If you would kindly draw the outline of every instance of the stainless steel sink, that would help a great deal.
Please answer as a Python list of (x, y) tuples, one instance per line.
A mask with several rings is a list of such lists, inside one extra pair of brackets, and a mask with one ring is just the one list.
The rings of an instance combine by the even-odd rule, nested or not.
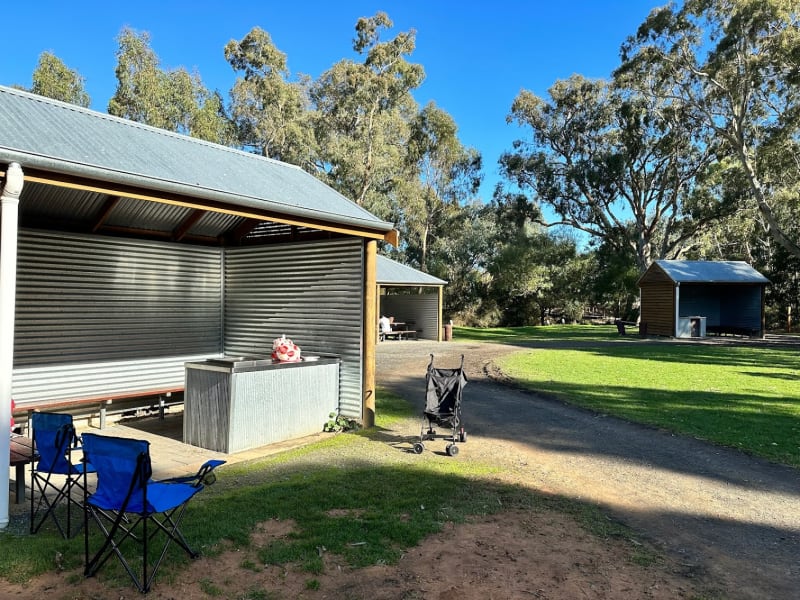
[(235, 369), (263, 366), (272, 364), (271, 358), (266, 356), (232, 356), (230, 357), (226, 357), (207, 359), (206, 362)]

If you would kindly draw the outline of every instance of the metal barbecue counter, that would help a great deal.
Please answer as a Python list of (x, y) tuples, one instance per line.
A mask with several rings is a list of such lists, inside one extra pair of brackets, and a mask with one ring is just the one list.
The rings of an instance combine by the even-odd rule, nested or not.
[(310, 355), (299, 362), (287, 363), (274, 362), (268, 357), (232, 357), (214, 358), (199, 362), (186, 363), (183, 432), (184, 443), (224, 453), (233, 453), (320, 432), (332, 412), (337, 412), (339, 404), (339, 373), (340, 357), (333, 355)]

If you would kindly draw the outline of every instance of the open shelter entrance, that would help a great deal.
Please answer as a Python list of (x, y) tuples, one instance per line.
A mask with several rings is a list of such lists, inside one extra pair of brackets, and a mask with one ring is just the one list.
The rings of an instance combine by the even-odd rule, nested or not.
[(413, 330), (417, 339), (424, 339), (442, 341), (443, 323), (442, 319), (443, 289), (447, 282), (381, 255), (377, 255), (378, 316), (384, 315), (394, 317), (395, 321), (404, 323), (407, 328)]
[[(375, 261), (378, 240), (397, 244), (397, 234), (391, 223), (384, 222), (298, 167), (9, 88), (0, 86), (0, 373), (0, 422), (8, 422), (14, 397), (18, 419), (37, 408), (100, 415), (109, 407), (146, 398), (177, 397), (184, 392), (186, 363), (229, 356), (270, 355), (273, 340), (286, 334), (307, 354), (334, 355), (339, 359), (338, 411), (369, 426), (374, 423)], [(6, 495), (0, 497), (0, 529), (8, 523)], [(9, 452), (7, 438), (0, 435), (0, 455)]]

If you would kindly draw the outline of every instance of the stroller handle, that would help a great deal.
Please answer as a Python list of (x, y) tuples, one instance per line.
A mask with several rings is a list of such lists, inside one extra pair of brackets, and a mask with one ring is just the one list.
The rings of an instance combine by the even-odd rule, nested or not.
[[(434, 355), (432, 352), (430, 355), (430, 361), (428, 367), (429, 369), (432, 368), (434, 361)], [(464, 370), (463, 369), (464, 363), (464, 359), (465, 355), (463, 353), (461, 356), (461, 364), (460, 369)]]

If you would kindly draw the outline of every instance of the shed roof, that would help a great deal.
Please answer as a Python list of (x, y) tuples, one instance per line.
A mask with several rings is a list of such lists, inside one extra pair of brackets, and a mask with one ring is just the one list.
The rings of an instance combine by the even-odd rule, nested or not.
[[(656, 260), (647, 271), (655, 267), (661, 269), (674, 283), (756, 283), (763, 284), (770, 283), (768, 279), (744, 261), (691, 261), (669, 260)], [(646, 272), (642, 279), (646, 277)]]
[(381, 255), (377, 255), (376, 272), (377, 283), (384, 285), (436, 286), (445, 285), (447, 282), (389, 258)]
[(228, 206), (368, 229), (379, 232), (391, 232), (393, 224), (383, 221), (300, 168), (271, 159), (156, 128), (7, 87), (0, 86), (0, 163), (20, 162), (27, 175), (30, 169), (144, 189), (160, 194), (186, 196)]

